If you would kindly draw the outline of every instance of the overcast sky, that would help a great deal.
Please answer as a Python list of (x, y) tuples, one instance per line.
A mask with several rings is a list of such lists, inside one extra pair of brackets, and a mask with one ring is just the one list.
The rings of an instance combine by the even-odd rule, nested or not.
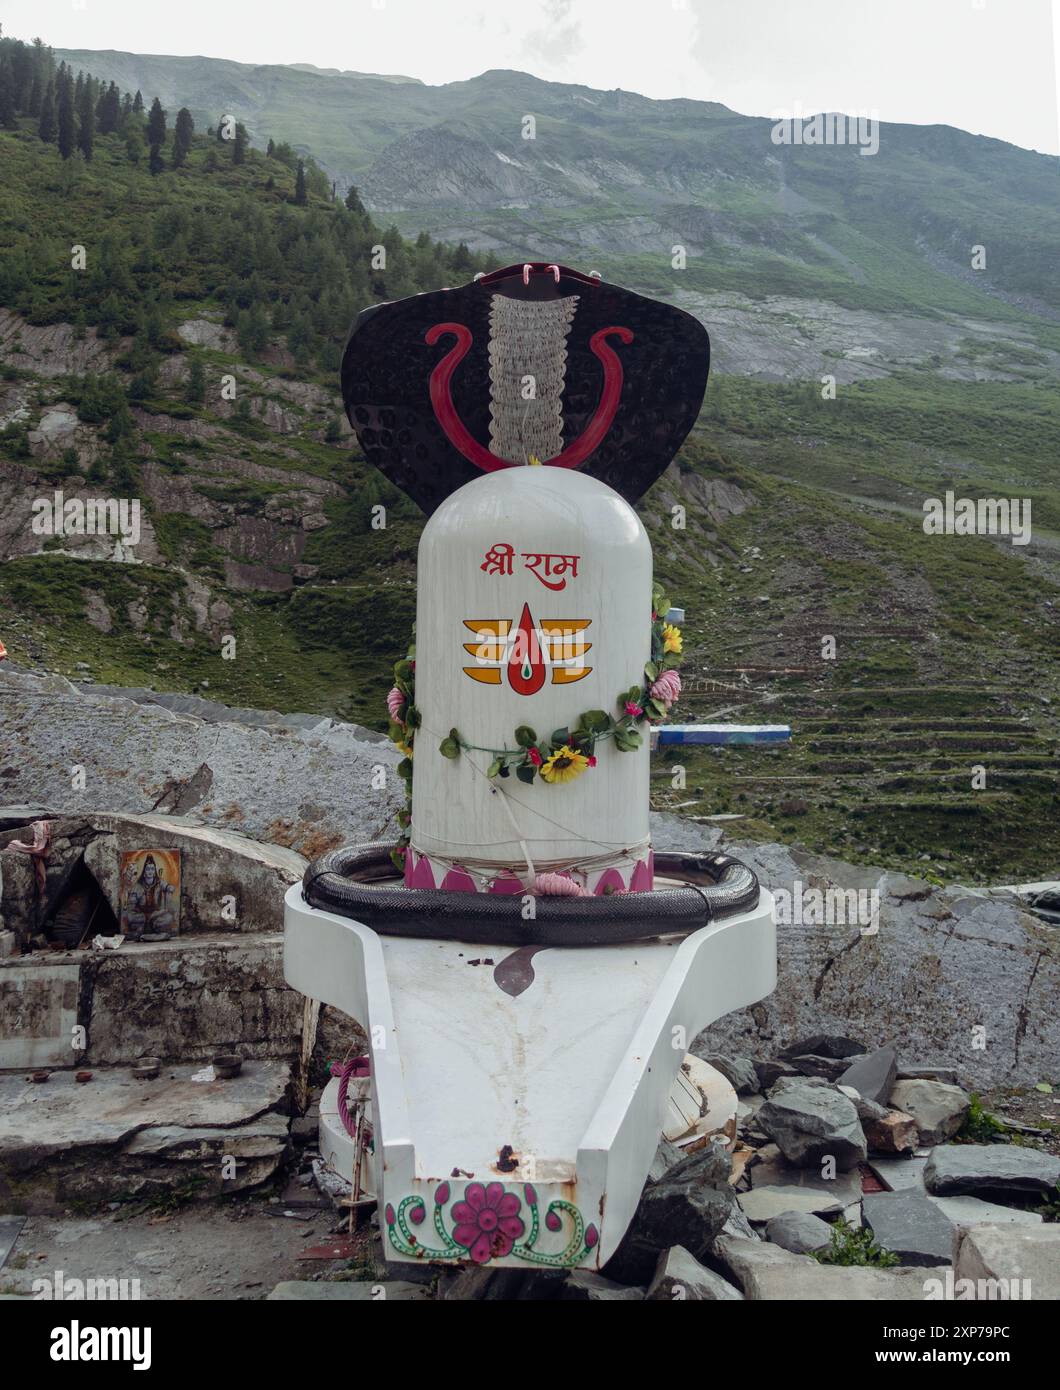
[(3, 33), (24, 39), (39, 35), (54, 46), (217, 57), (252, 63), (304, 62), (356, 71), (411, 75), (433, 84), (469, 78), (489, 68), (516, 68), (552, 80), (637, 91), (650, 96), (713, 100), (748, 114), (827, 110), (868, 112), (888, 121), (948, 124), (1054, 154), (1059, 152), (1057, 79), (1060, 0), (302, 0), (285, 4), (246, 0), (0, 0)]

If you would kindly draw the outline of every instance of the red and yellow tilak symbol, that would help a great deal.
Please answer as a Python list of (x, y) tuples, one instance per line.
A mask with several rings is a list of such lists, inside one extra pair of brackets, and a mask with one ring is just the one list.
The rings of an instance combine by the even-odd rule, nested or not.
[(509, 685), (518, 694), (528, 696), (541, 691), (550, 671), (552, 684), (572, 683), (587, 676), (593, 668), (584, 665), (584, 657), (594, 644), (578, 640), (578, 635), (590, 626), (592, 619), (543, 619), (536, 624), (525, 602), (518, 623), (514, 625), (510, 619), (464, 620), (464, 625), (478, 638), (476, 642), (463, 644), (465, 650), (477, 659), (477, 666), (463, 668), (465, 674), (482, 684), (501, 685), (506, 671)]

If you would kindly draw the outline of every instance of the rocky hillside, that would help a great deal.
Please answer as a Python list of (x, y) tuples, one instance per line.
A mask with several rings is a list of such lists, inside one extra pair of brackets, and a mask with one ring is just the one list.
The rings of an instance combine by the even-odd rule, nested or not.
[[(413, 236), (423, 230), (513, 259), (529, 255), (603, 270), (615, 279), (673, 298), (701, 316), (715, 334), (721, 369), (783, 380), (836, 370), (840, 380), (863, 379), (913, 365), (970, 380), (1036, 368), (1055, 374), (1060, 293), (1044, 272), (1060, 246), (1055, 194), (1057, 160), (948, 127), (879, 126), (879, 151), (866, 158), (853, 146), (776, 145), (769, 119), (740, 115), (712, 102), (652, 100), (633, 93), (543, 81), (521, 72), (489, 71), (471, 80), (433, 87), (408, 79), (129, 53), (64, 51), (67, 62), (190, 106), (201, 124), (231, 110), (261, 147), (271, 137), (313, 154), (341, 188), (356, 184), (369, 207)], [(674, 247), (685, 248), (687, 264), (673, 268)], [(985, 262), (972, 266), (974, 247), (985, 247)]]

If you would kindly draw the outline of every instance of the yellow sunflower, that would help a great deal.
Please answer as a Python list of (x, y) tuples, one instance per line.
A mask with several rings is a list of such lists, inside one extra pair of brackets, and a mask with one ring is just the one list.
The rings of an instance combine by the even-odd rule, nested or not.
[(664, 624), (663, 630), (664, 648), (665, 653), (681, 654), (683, 649), (683, 641), (681, 630), (672, 624)]
[(405, 757), (412, 758), (413, 756), (413, 748), (403, 741), (396, 741), (395, 746)]
[(545, 781), (561, 783), (570, 781), (581, 775), (589, 765), (587, 757), (565, 745), (550, 756), (541, 767), (540, 774)]

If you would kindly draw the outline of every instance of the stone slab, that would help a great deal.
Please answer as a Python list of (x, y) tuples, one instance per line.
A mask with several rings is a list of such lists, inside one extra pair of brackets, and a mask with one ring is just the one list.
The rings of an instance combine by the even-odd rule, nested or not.
[(874, 1194), (865, 1196), (862, 1206), (864, 1224), (870, 1228), (880, 1246), (899, 1256), (902, 1265), (936, 1266), (951, 1262), (953, 1258), (956, 1232), (953, 1222), (926, 1194), (915, 1190)]
[(0, 1068), (39, 1068), (70, 1065), (76, 1058), (73, 1050), (74, 1032), (78, 1019), (80, 968), (77, 963), (56, 961), (44, 955), (39, 964), (22, 957), (9, 957), (0, 964)]
[(826, 1266), (807, 1256), (796, 1255), (774, 1245), (722, 1236), (717, 1243), (717, 1255), (749, 1300), (832, 1301), (924, 1301), (925, 1280), (933, 1276), (943, 1278), (950, 1268), (895, 1267), (890, 1269)]
[(748, 1220), (753, 1224), (763, 1224), (786, 1213), (798, 1213), (839, 1215), (843, 1209), (843, 1203), (834, 1196), (821, 1189), (795, 1186), (762, 1186), (738, 1195), (739, 1204)]
[(431, 1301), (431, 1291), (422, 1284), (396, 1280), (378, 1282), (321, 1280), (317, 1281), (285, 1281), (278, 1284), (267, 1296), (266, 1301), (379, 1301)]
[(869, 1156), (868, 1165), (889, 1190), (924, 1189), (923, 1174), (928, 1161), (926, 1156), (919, 1157), (912, 1155), (907, 1158), (896, 1158)]
[(1060, 1300), (1060, 1224), (1051, 1223), (1037, 1227), (1015, 1226), (1006, 1224), (977, 1226), (963, 1233), (959, 1243), (954, 1271), (955, 1280), (1000, 1281), (1007, 1286), (1007, 1294), (995, 1285), (994, 1297), (1015, 1297), (1043, 1302)]
[(1015, 1207), (1008, 1207), (971, 1196), (960, 1196), (940, 1197), (929, 1194), (929, 1200), (938, 1206), (956, 1226), (967, 1227), (984, 1224), (1040, 1225), (1043, 1221), (1043, 1214)]

